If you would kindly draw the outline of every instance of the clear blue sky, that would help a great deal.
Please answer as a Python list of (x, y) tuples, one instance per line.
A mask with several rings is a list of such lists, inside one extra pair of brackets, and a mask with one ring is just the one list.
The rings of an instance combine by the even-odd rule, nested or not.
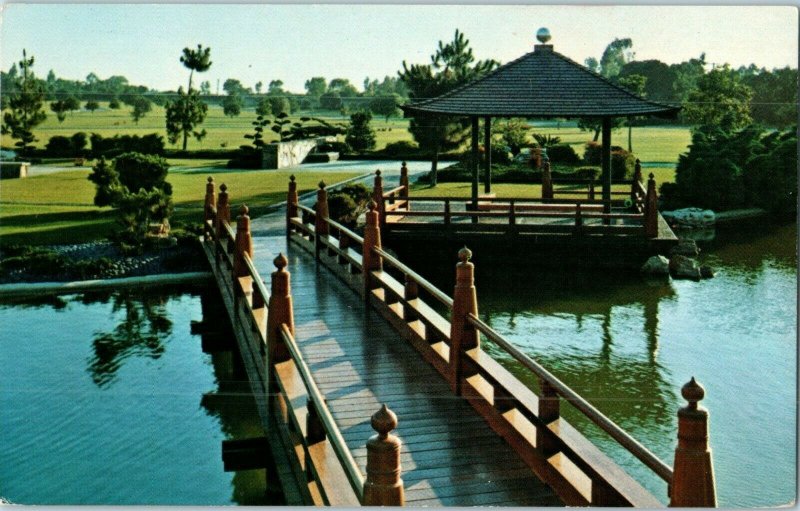
[(126, 76), (131, 82), (159, 89), (173, 89), (186, 82), (187, 72), (178, 61), (182, 48), (199, 44), (211, 47), (213, 66), (200, 79), (210, 81), (214, 91), (218, 79), (237, 78), (250, 88), (258, 81), (283, 80), (289, 90), (302, 93), (305, 80), (313, 76), (349, 78), (360, 90), (364, 77), (394, 76), (403, 62), (426, 62), (440, 40), (450, 40), (457, 27), (467, 34), (478, 58), (494, 58), (504, 63), (532, 50), (536, 30), (544, 25), (551, 30), (555, 50), (579, 62), (590, 56), (599, 58), (607, 44), (615, 38), (632, 37), (637, 60), (655, 58), (671, 64), (706, 53), (708, 63), (740, 65), (755, 64), (769, 68), (798, 65), (798, 10), (794, 7), (766, 6), (661, 6), (395, 5), (328, 5), (134, 4), (3, 4), (0, 37), (0, 64), (4, 70), (20, 59), (23, 48), (36, 57), (35, 73), (43, 78), (51, 68), (60, 78), (83, 79), (92, 71), (104, 79), (113, 74)]

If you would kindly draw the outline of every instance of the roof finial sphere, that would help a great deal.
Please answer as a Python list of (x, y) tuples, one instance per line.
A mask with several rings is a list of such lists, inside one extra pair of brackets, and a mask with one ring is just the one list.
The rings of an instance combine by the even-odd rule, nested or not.
[(537, 31), (536, 35), (537, 39), (540, 43), (545, 44), (551, 39), (551, 35), (549, 31), (546, 27), (542, 27)]

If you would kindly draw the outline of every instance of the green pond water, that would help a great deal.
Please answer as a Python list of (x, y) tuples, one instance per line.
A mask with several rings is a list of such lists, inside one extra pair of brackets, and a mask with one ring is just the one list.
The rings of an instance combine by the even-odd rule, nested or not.
[[(694, 375), (705, 387), (717, 484), (719, 505), (726, 507), (754, 507), (790, 504), (796, 497), (797, 315), (796, 226), (761, 226), (718, 233), (714, 241), (702, 243), (705, 261), (717, 270), (716, 278), (703, 281), (646, 281), (634, 274), (561, 272), (532, 268), (512, 274), (475, 254), (480, 315), (494, 328), (534, 357), (671, 465), (676, 441), (676, 410), (684, 404), (679, 388)], [(264, 504), (264, 470), (224, 473), (221, 458), (221, 440), (260, 436), (255, 408), (230, 353), (203, 354), (198, 336), (190, 335), (190, 319), (202, 320), (201, 296), (195, 291), (152, 290), (101, 295), (75, 295), (33, 303), (0, 305), (0, 497), (21, 504), (170, 504), (195, 505)], [(567, 405), (563, 414), (664, 502), (667, 490), (660, 480)], [(446, 265), (424, 275), (452, 293), (452, 266)], [(485, 347), (534, 389), (537, 384), (518, 365), (490, 345)]]
[[(717, 270), (715, 279), (700, 281), (645, 281), (637, 275), (625, 277), (612, 273), (559, 273), (532, 269), (514, 277), (485, 271), (476, 259), (479, 313), (491, 326), (566, 382), (671, 466), (676, 443), (677, 409), (685, 405), (679, 389), (693, 376), (707, 389), (703, 404), (710, 412), (710, 434), (720, 507), (758, 507), (790, 504), (796, 499), (797, 385), (797, 225), (777, 226), (757, 225), (719, 232), (713, 241), (700, 242), (704, 261)], [(564, 406), (566, 416), (666, 504), (667, 489), (661, 480), (576, 411)], [(485, 348), (534, 389), (538, 384), (509, 357), (491, 345)]]
[(19, 504), (193, 505), (264, 504), (265, 481), (264, 469), (226, 474), (221, 459), (221, 441), (226, 439), (260, 436), (253, 398), (240, 383), (230, 353), (207, 355), (201, 351), (200, 337), (190, 335), (190, 319), (202, 320), (201, 297), (197, 292), (150, 290), (98, 295), (77, 295), (24, 304), (0, 304), (0, 433), (0, 498)]

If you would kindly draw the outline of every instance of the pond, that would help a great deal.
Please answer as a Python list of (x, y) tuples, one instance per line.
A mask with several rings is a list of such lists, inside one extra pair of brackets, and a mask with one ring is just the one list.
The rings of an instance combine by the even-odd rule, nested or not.
[(17, 504), (64, 505), (190, 505), (265, 504), (265, 470), (224, 473), (221, 456), (221, 440), (261, 436), (259, 421), (250, 391), (239, 384), (230, 352), (203, 354), (200, 337), (190, 334), (190, 320), (202, 320), (200, 290), (153, 290), (98, 295), (84, 294), (45, 299), (36, 302), (0, 304), (0, 364), (4, 368), (0, 376), (0, 497)]
[[(796, 499), (797, 377), (797, 225), (767, 226), (758, 224), (719, 232), (712, 242), (701, 243), (704, 261), (718, 271), (714, 279), (701, 281), (646, 282), (636, 275), (626, 278), (617, 274), (555, 274), (533, 268), (522, 276), (485, 275), (477, 280), (480, 315), (492, 326), (584, 396), (667, 463), (672, 466), (677, 431), (676, 410), (685, 404), (679, 388), (694, 375), (707, 391), (702, 403), (710, 412), (710, 439), (714, 459), (720, 507), (755, 507), (785, 505)], [(665, 500), (667, 486), (576, 412), (565, 414), (606, 451), (636, 475), (654, 494)], [(506, 356), (503, 364), (522, 376), (520, 367)], [(497, 349), (489, 349), (497, 358), (504, 359)]]

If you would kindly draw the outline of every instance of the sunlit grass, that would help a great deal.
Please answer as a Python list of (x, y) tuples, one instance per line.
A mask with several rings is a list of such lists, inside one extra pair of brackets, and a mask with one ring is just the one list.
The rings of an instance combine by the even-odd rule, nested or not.
[[(97, 208), (93, 203), (96, 188), (87, 178), (90, 172), (86, 169), (61, 172), (22, 179), (3, 180), (0, 190), (0, 244), (43, 244), (76, 243), (105, 238), (115, 229), (115, 214), (110, 208)], [(251, 216), (262, 214), (266, 206), (284, 201), (291, 171), (241, 171), (207, 168), (170, 173), (168, 180), (173, 186), (174, 220), (200, 223), (207, 176), (214, 176), (218, 186), (223, 183), (227, 184), (233, 213), (244, 203), (251, 207)], [(361, 174), (359, 172), (328, 172), (322, 173), (295, 171), (299, 193), (314, 190), (321, 179), (330, 184)]]
[[(48, 113), (48, 119), (33, 131), (38, 139), (37, 146), (44, 147), (52, 135), (70, 136), (76, 132), (97, 133), (105, 137), (128, 134), (141, 136), (154, 132), (164, 137), (167, 148), (180, 149), (183, 141), (171, 145), (166, 139), (164, 108), (157, 106), (136, 124), (130, 116), (131, 108), (125, 104), (118, 110), (107, 109), (107, 103), (101, 101), (101, 108), (93, 113), (85, 110), (69, 112), (64, 122), (59, 124), (54, 114)], [(252, 122), (257, 117), (253, 109), (244, 110), (238, 117), (225, 116), (220, 106), (210, 105), (206, 121), (200, 126), (209, 134), (201, 141), (190, 138), (187, 148), (191, 150), (234, 149), (244, 144), (251, 144), (243, 135), (253, 132)], [(679, 154), (686, 151), (690, 140), (690, 133), (688, 127), (674, 126), (647, 126), (633, 128), (633, 150), (642, 162), (657, 162), (676, 163)], [(530, 133), (548, 134), (560, 137), (564, 143), (571, 144), (579, 155), (583, 154), (584, 144), (592, 138), (592, 134), (580, 131), (574, 121), (535, 123)], [(371, 124), (376, 133), (376, 149), (381, 149), (389, 143), (414, 140), (408, 130), (409, 119), (394, 117), (386, 121), (383, 117), (374, 116)], [(302, 112), (291, 115), (291, 121), (297, 121), (302, 116), (313, 116), (322, 117), (331, 122), (347, 125), (350, 116), (332, 112), (315, 112)], [(627, 148), (627, 128), (612, 130), (612, 144)], [(2, 147), (13, 147), (14, 141), (7, 135), (2, 135)], [(277, 135), (267, 128), (265, 135), (266, 141), (277, 140)]]

